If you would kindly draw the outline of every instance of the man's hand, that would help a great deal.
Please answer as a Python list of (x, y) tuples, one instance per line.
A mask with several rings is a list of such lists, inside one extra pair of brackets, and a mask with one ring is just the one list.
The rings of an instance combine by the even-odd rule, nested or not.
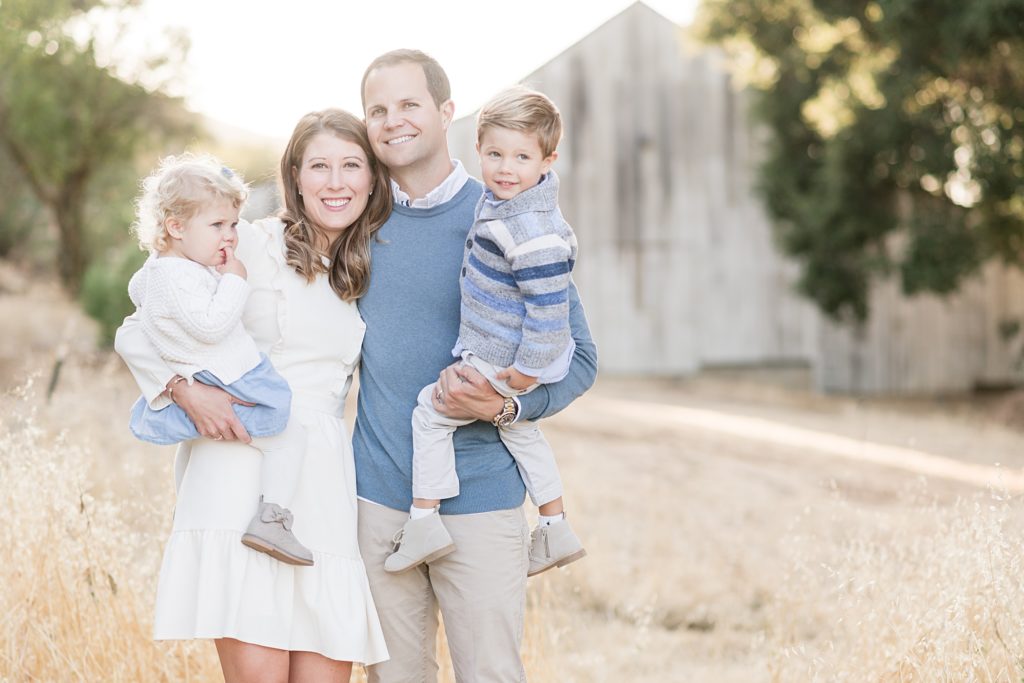
[(474, 419), (490, 422), (503, 408), (504, 400), (493, 388), (485, 377), (473, 368), (460, 362), (456, 362), (441, 372), (432, 397), (433, 407), (441, 414), (458, 419)]
[(182, 380), (173, 385), (173, 399), (186, 413), (196, 426), (202, 436), (215, 440), (240, 441), (249, 443), (252, 439), (232, 408), (232, 404), (253, 405), (239, 400), (218, 387), (209, 386), (197, 381), (190, 385)]
[(536, 383), (538, 377), (526, 375), (511, 366), (501, 371), (496, 374), (497, 379), (505, 380), (510, 387), (518, 391), (523, 391), (529, 388)]

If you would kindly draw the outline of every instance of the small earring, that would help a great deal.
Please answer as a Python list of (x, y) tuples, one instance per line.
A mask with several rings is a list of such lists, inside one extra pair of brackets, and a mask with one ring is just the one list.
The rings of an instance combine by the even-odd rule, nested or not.
[(373, 194), (373, 190), (372, 189), (369, 191), (369, 195), (372, 195)]
[(302, 196), (302, 193), (300, 189), (298, 192), (299, 197), (300, 196)]

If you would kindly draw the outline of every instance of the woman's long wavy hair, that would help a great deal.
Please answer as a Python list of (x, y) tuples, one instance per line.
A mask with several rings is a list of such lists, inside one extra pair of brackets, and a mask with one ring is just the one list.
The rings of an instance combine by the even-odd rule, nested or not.
[[(287, 264), (311, 283), (318, 274), (327, 272), (332, 289), (345, 301), (352, 301), (365, 294), (369, 281), (370, 259), (370, 242), (374, 234), (389, 217), (392, 204), (391, 184), (387, 170), (375, 157), (370, 146), (364, 123), (351, 114), (339, 109), (327, 109), (305, 115), (297, 124), (281, 159), (280, 170), (284, 208), (279, 215), (285, 224), (284, 237)], [(365, 210), (353, 224), (343, 231), (327, 253), (331, 264), (325, 267), (316, 248), (318, 229), (305, 210), (297, 179), (305, 151), (310, 141), (319, 133), (327, 133), (356, 144), (365, 152), (372, 177), (371, 194)]]

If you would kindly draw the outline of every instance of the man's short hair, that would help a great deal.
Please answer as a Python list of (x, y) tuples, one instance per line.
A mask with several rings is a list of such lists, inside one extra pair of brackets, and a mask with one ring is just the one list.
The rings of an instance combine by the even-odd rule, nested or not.
[(482, 107), (477, 118), (477, 140), (479, 144), (485, 130), (495, 127), (536, 134), (544, 157), (548, 157), (556, 150), (562, 135), (562, 125), (560, 111), (547, 96), (537, 91), (521, 86), (517, 86), (500, 92)]
[(437, 61), (433, 58), (419, 50), (405, 49), (398, 49), (383, 54), (374, 59), (364, 72), (361, 83), (361, 97), (364, 110), (366, 105), (365, 96), (365, 84), (370, 73), (375, 69), (407, 63), (414, 63), (420, 65), (424, 73), (428, 90), (436, 106), (439, 107), (451, 98), (451, 92), (450, 83), (446, 73)]

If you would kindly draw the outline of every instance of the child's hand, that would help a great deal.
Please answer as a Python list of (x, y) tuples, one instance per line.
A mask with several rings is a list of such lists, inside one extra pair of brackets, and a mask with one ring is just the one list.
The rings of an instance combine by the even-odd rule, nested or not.
[(222, 249), (226, 260), (223, 264), (216, 266), (216, 270), (221, 274), (225, 274), (229, 273), (234, 274), (244, 279), (247, 279), (247, 271), (243, 263), (235, 257), (233, 248), (229, 246)]
[(509, 367), (496, 374), (497, 379), (505, 380), (510, 387), (519, 391), (524, 391), (536, 383), (537, 377), (526, 375), (517, 370), (513, 367)]

